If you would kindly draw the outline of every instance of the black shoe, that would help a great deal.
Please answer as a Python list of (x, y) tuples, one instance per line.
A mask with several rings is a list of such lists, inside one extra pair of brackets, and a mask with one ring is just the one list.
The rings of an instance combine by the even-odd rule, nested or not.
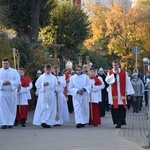
[(46, 124), (47, 123), (43, 123), (40, 125), (44, 128), (51, 128), (51, 126)]
[(116, 126), (116, 128), (121, 128), (121, 124), (122, 125), (120, 121)]
[(46, 127), (46, 123), (42, 123), (41, 125), (44, 129)]
[(54, 127), (61, 126), (61, 124), (55, 124)]
[(94, 124), (93, 126), (99, 126), (95, 124)]
[(8, 128), (13, 128), (13, 126), (11, 125), (9, 125)]
[(15, 122), (14, 125), (15, 126), (19, 125), (19, 123), (17, 122)]
[(26, 125), (24, 124), (22, 124), (22, 127), (26, 127)]
[(0, 128), (3, 129), (7, 129), (7, 125), (4, 125)]
[(81, 128), (82, 127), (82, 123), (81, 125), (80, 123), (76, 125), (76, 128)]
[(50, 125), (46, 125), (46, 128), (51, 128), (51, 126)]
[(81, 124), (81, 127), (85, 127), (85, 124)]

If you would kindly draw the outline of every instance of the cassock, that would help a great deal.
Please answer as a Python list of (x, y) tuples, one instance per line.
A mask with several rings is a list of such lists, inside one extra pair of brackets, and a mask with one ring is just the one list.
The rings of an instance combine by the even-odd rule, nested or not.
[[(64, 89), (66, 86), (66, 82), (64, 76), (57, 76), (57, 81), (61, 83), (57, 85), (56, 86), (56, 95), (57, 111), (56, 124), (60, 125), (64, 123), (65, 122), (69, 122), (69, 114), (68, 109), (67, 102), (66, 98), (64, 94)], [(58, 116), (58, 120), (57, 118)]]
[(92, 77), (94, 78), (90, 78), (91, 85), (92, 85), (89, 102), (91, 103), (89, 103), (90, 111), (90, 117), (89, 124), (92, 125), (96, 125), (94, 126), (101, 124), (100, 113), (99, 102), (103, 101), (102, 100), (101, 90), (105, 87), (104, 83), (101, 77)]
[(118, 124), (118, 122), (121, 122), (122, 125), (126, 125), (126, 120), (125, 122), (126, 114), (126, 109), (127, 99), (126, 101), (127, 95), (131, 95), (134, 94), (134, 90), (132, 86), (129, 78), (126, 72), (123, 70), (119, 68), (119, 73), (114, 76), (114, 69), (110, 70), (107, 75), (105, 80), (109, 85), (108, 90), (108, 94), (109, 104), (111, 104), (112, 105), (111, 110), (113, 122), (114, 124)]
[[(18, 87), (20, 83), (20, 76), (18, 72), (14, 69), (10, 67), (7, 69), (1, 68), (0, 71), (0, 125), (8, 125), (12, 126), (14, 123), (16, 115), (17, 101), (17, 94), (16, 90)], [(9, 80), (11, 84), (7, 85), (3, 85), (3, 83), (5, 80)]]
[(68, 107), (69, 112), (72, 113), (74, 110), (73, 106), (72, 97), (69, 92), (68, 90), (68, 86), (70, 81), (70, 77), (74, 75), (74, 74), (73, 70), (70, 74), (68, 71), (66, 71), (63, 76), (65, 77), (66, 85), (66, 87), (64, 89), (64, 93), (67, 99)]
[[(48, 125), (55, 125), (56, 109), (56, 103), (55, 88), (58, 83), (56, 77), (52, 74), (45, 74), (45, 73), (39, 77), (36, 82), (35, 85), (39, 92), (39, 94), (35, 111), (33, 120), (33, 124), (36, 125), (41, 125), (42, 123), (46, 123)], [(49, 84), (48, 86), (44, 86), (45, 81), (46, 82), (49, 82)]]
[(15, 121), (16, 123), (19, 122), (24, 121), (21, 123), (25, 123), (26, 119), (27, 119), (28, 107), (28, 100), (31, 100), (31, 95), (30, 91), (33, 85), (32, 86), (32, 81), (29, 77), (25, 76), (24, 75), (21, 79), (21, 88), (18, 92), (17, 107), (17, 113)]
[[(81, 74), (79, 75), (76, 74), (74, 75), (70, 78), (70, 82), (68, 88), (68, 89), (70, 93), (73, 97), (73, 103), (75, 116), (75, 120), (76, 124), (85, 124), (89, 123), (89, 109), (88, 94), (90, 93), (91, 87), (90, 80), (88, 76), (84, 74)], [(83, 89), (84, 88), (86, 90), (82, 95), (77, 93), (77, 92), (79, 89)]]

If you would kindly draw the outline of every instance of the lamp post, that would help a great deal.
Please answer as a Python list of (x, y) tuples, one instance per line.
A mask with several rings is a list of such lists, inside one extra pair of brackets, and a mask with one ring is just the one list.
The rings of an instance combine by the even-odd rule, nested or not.
[(133, 52), (135, 55), (135, 68), (137, 68), (137, 62), (138, 58), (137, 55), (140, 54), (140, 49), (142, 49), (138, 46), (134, 46), (133, 48)]
[(148, 68), (148, 72), (149, 70), (149, 66), (150, 60), (146, 57), (143, 58), (144, 71), (144, 76), (146, 71), (145, 72), (145, 67), (147, 64)]
[[(148, 125), (148, 146), (144, 147), (146, 148), (150, 148), (150, 104), (149, 104), (148, 117), (149, 118)], [(149, 64), (150, 60), (146, 57), (144, 58), (143, 58), (144, 72), (144, 76), (145, 74), (145, 67), (147, 64), (148, 68), (149, 71)], [(150, 94), (148, 98), (149, 103), (150, 103)], [(149, 83), (149, 88), (150, 88), (150, 84)], [(150, 89), (149, 90), (149, 95), (150, 93)]]

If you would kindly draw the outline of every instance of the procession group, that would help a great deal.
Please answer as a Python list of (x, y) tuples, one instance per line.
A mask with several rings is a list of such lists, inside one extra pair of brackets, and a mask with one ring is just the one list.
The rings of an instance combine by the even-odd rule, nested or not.
[[(97, 71), (93, 66), (89, 67), (89, 65), (85, 63), (83, 66), (77, 65), (74, 72), (72, 63), (69, 60), (66, 64), (66, 68), (61, 75), (58, 65), (51, 66), (50, 64), (45, 64), (44, 67), (43, 72), (39, 71), (36, 73), (40, 74), (35, 82), (37, 101), (33, 119), (33, 125), (39, 125), (44, 128), (50, 128), (53, 126), (61, 126), (65, 122), (69, 122), (69, 111), (70, 113), (74, 112), (75, 120), (75, 124), (76, 128), (82, 128), (89, 125), (97, 126), (101, 124), (101, 117), (104, 116), (105, 109), (109, 110), (109, 107), (111, 110), (112, 118), (116, 128), (121, 128), (122, 125), (126, 125), (126, 114), (127, 100), (130, 100), (132, 95), (132, 97), (136, 103), (133, 103), (134, 111), (138, 112), (140, 103), (138, 103), (144, 92), (144, 86), (141, 80), (135, 84), (133, 82), (139, 80), (138, 73), (134, 72), (132, 81), (125, 71), (120, 67), (120, 64), (117, 60), (112, 62), (112, 69), (108, 71), (106, 76), (105, 76), (103, 67)], [(9, 59), (5, 58), (2, 61), (2, 67), (0, 70), (0, 123), (1, 129), (5, 129), (20, 125), (23, 127), (26, 127), (26, 123), (28, 111), (28, 102), (31, 98), (31, 94), (30, 91), (33, 86), (33, 82), (31, 78), (25, 75), (25, 69), (21, 67), (18, 71), (10, 67)], [(136, 89), (140, 87), (140, 89)]]

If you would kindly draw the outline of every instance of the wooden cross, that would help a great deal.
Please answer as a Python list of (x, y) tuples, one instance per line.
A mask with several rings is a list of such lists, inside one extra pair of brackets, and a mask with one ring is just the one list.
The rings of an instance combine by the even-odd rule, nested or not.
[(63, 44), (57, 44), (57, 38), (55, 36), (54, 40), (54, 44), (50, 44), (46, 46), (49, 47), (54, 47), (54, 59), (56, 64), (57, 62), (57, 57), (58, 53), (57, 55), (57, 49), (56, 48), (60, 47), (64, 47), (66, 45), (62, 43)]

